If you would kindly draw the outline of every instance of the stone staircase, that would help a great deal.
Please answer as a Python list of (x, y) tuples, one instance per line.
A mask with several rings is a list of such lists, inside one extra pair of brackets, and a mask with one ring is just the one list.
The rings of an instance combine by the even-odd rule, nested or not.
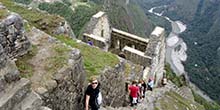
[(4, 89), (0, 94), (0, 110), (51, 110), (46, 107), (41, 107), (41, 106), (43, 102), (38, 94), (32, 91), (30, 91), (30, 81), (26, 79), (23, 78), (19, 80), (6, 85)]
[[(0, 69), (0, 110), (50, 110), (49, 108), (41, 106), (43, 102), (42, 103), (41, 97), (30, 89), (30, 82), (28, 79), (22, 78), (20, 80), (19, 75), (15, 74), (18, 71), (10, 71), (12, 70), (16, 70), (15, 68), (10, 70), (4, 68), (8, 68), (9, 65), (5, 64), (7, 65), (5, 67)], [(7, 63), (11, 65), (14, 63), (10, 64), (12, 62), (9, 62)]]
[(131, 106), (123, 107), (115, 108), (109, 107), (101, 108), (101, 110), (155, 110), (155, 107), (159, 105), (156, 105), (156, 101), (160, 100), (164, 96), (166, 92), (172, 91), (177, 93), (178, 94), (182, 97), (187, 99), (191, 99), (193, 100), (195, 99), (189, 98), (189, 97), (185, 91), (186, 91), (184, 87), (180, 88), (179, 88), (171, 82), (167, 82), (169, 83), (166, 86), (162, 87), (156, 88), (152, 91), (148, 91), (146, 92), (146, 96), (144, 100), (143, 99), (141, 103), (139, 103), (137, 107), (129, 107)]
[(15, 105), (24, 99), (25, 95), (29, 92), (29, 88), (30, 84), (29, 80), (23, 79), (20, 80), (15, 82), (14, 82), (5, 87), (5, 90), (1, 92), (0, 103), (0, 110), (9, 110), (13, 109), (13, 105)]
[(191, 89), (187, 87), (183, 86), (184, 87), (180, 87), (180, 88), (173, 84), (174, 83), (169, 82), (167, 86), (166, 87), (171, 90), (177, 93), (178, 94), (182, 97), (186, 99), (190, 99), (194, 100)]

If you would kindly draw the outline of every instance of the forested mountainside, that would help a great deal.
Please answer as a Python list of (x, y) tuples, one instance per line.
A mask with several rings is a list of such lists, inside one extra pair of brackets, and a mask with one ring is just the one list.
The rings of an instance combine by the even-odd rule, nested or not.
[(209, 95), (213, 99), (220, 103), (220, 81), (219, 83), (220, 75), (220, 45), (220, 1), (218, 0), (164, 0), (154, 0), (156, 1), (148, 0), (138, 0), (141, 5), (145, 10), (146, 13), (151, 7), (157, 6), (167, 5), (167, 7), (156, 11), (161, 11), (161, 10), (165, 11), (164, 14), (174, 20), (181, 20), (187, 25), (187, 29), (181, 36), (187, 44), (188, 47), (187, 54), (188, 57), (186, 63), (184, 61), (185, 69), (190, 77), (190, 80)]
[(142, 37), (146, 37), (150, 34), (155, 26), (156, 25), (153, 25), (144, 13), (144, 12), (136, 2), (136, 0), (91, 0), (98, 4), (103, 5), (105, 11), (107, 12), (110, 19), (110, 21), (113, 27), (129, 32), (140, 36)]
[(52, 14), (57, 14), (65, 18), (69, 23), (74, 32), (77, 37), (82, 33), (83, 28), (88, 21), (89, 21), (90, 17), (96, 13), (101, 10), (107, 12), (108, 16), (109, 16), (112, 27), (114, 27), (143, 37), (147, 37), (152, 31), (155, 26), (150, 22), (144, 12), (137, 3), (132, 0), (118, 0), (114, 1), (110, 0), (90, 0), (89, 2), (86, 0), (50, 0), (50, 2), (42, 2), (42, 0), (13, 0), (16, 2), (25, 4), (39, 9), (44, 10)]

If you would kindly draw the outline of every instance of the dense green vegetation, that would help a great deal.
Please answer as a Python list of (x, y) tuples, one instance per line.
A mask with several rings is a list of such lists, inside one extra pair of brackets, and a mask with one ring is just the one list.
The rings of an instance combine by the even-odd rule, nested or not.
[[(220, 69), (219, 70), (220, 62), (220, 57), (218, 53), (218, 49), (220, 46), (220, 19), (219, 17), (220, 13), (219, 2), (215, 3), (202, 3), (206, 1), (205, 0), (201, 0), (199, 4), (204, 4), (197, 8), (198, 9), (193, 20), (189, 23), (188, 28), (188, 30), (182, 35), (181, 35), (187, 44), (189, 48), (187, 52), (188, 58), (186, 62), (185, 63), (186, 71), (189, 73), (190, 79), (195, 84), (209, 95), (212, 99), (217, 100), (220, 104), (220, 81), (219, 83), (220, 75), (219, 77)], [(196, 45), (193, 43), (195, 42), (199, 43)], [(196, 63), (199, 66), (195, 66)]]
[[(152, 0), (154, 1), (150, 0), (137, 0), (136, 2), (141, 6), (149, 20), (154, 24), (152, 25), (159, 26), (165, 28), (167, 34), (169, 34), (170, 33), (172, 28), (171, 29), (171, 25), (170, 22), (166, 20), (166, 19), (155, 15), (148, 12), (149, 9), (156, 6), (161, 6), (169, 4), (169, 3), (174, 0), (166, 0), (166, 2), (163, 0)], [(157, 12), (162, 12), (161, 10), (165, 10), (162, 8), (160, 8), (160, 10), (153, 10)]]
[(85, 25), (95, 13), (97, 13), (100, 8), (101, 7), (99, 7), (93, 3), (86, 3), (89, 5), (80, 5), (75, 8), (75, 11), (74, 11), (67, 5), (61, 2), (55, 2), (53, 3), (42, 3), (39, 5), (39, 9), (44, 10), (50, 13), (51, 14), (55, 14), (59, 15), (63, 17), (67, 20), (70, 25), (76, 36), (78, 36), (83, 29), (83, 28)]
[(154, 25), (149, 21), (147, 16), (144, 13), (144, 12), (136, 2), (135, 0), (129, 0), (129, 2), (130, 3), (126, 4), (126, 0), (92, 0), (92, 1), (103, 6), (103, 10), (107, 13), (111, 23), (112, 27), (128, 32), (135, 34), (142, 37), (148, 37), (148, 36), (152, 31), (154, 29)]
[(184, 62), (186, 72), (187, 71), (191, 81), (197, 85), (201, 89), (207, 93), (212, 99), (216, 100), (220, 103), (220, 74), (219, 76), (220, 70), (220, 42), (219, 44), (220, 38), (220, 6), (219, 8), (220, 3), (219, 1), (201, 0), (162, 0), (164, 1), (158, 0), (153, 1), (149, 0), (137, 0), (143, 2), (142, 7), (146, 8), (145, 12), (153, 6), (150, 5), (156, 6), (160, 6), (165, 4), (170, 5), (164, 9), (166, 15), (170, 17), (171, 19), (178, 20), (182, 21), (187, 24), (187, 29), (181, 36), (187, 44), (188, 50), (187, 48), (187, 53), (188, 57), (186, 62)]
[(24, 4), (28, 5), (34, 0), (12, 0), (15, 2)]
[(179, 87), (184, 86), (186, 86), (187, 85), (186, 80), (184, 76), (185, 75), (178, 76), (172, 71), (169, 64), (167, 64), (165, 65), (166, 75), (167, 79), (172, 81), (173, 83)]
[(206, 110), (220, 110), (220, 107), (217, 103), (213, 102), (209, 102), (207, 101), (199, 95), (197, 94), (193, 91), (191, 92), (193, 92), (194, 100), (200, 104), (203, 105)]

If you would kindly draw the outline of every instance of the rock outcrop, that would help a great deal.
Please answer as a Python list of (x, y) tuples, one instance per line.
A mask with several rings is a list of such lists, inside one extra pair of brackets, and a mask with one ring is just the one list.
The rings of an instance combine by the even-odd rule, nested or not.
[(14, 13), (12, 13), (0, 22), (0, 43), (4, 49), (5, 52), (9, 58), (13, 58), (19, 56), (20, 56), (26, 53), (30, 46), (30, 43), (24, 33), (24, 27), (23, 20), (18, 14)]
[(55, 79), (54, 79), (57, 83), (57, 85), (53, 90), (48, 92), (48, 96), (44, 95), (45, 101), (47, 106), (51, 107), (52, 109), (59, 110), (82, 110), (83, 108), (82, 102), (84, 93), (84, 87), (86, 79), (85, 75), (86, 75), (83, 68), (82, 57), (79, 50), (75, 49), (71, 52), (70, 58), (68, 62), (68, 66), (63, 68), (55, 75)]
[(0, 110), (43, 110), (47, 109), (49, 110), (49, 108), (41, 106), (43, 102), (38, 94), (37, 94), (30, 89), (30, 82), (28, 79), (22, 78), (21, 79), (19, 75), (20, 73), (17, 68), (15, 63), (12, 59), (22, 55), (26, 53), (30, 47), (30, 43), (27, 38), (24, 34), (23, 19), (17, 14), (6, 11), (4, 6), (0, 5), (0, 10), (7, 12), (8, 12), (5, 17), (4, 19), (0, 19)]
[(126, 63), (122, 62), (121, 63), (115, 66), (115, 68), (106, 68), (106, 70), (104, 70), (102, 75), (100, 77), (101, 86), (101, 90), (103, 95), (103, 105), (108, 106), (117, 107), (124, 106), (128, 104), (126, 99), (128, 99), (128, 92), (126, 90), (126, 78), (124, 77), (125, 69), (125, 64)]
[(0, 44), (0, 110), (30, 110), (28, 109), (35, 110), (43, 110), (48, 107), (45, 107), (41, 108), (41, 106), (43, 102), (38, 94), (37, 94), (30, 89), (30, 82), (29, 80), (24, 78), (20, 78), (18, 69), (17, 68), (14, 62), (15, 61), (10, 60), (8, 56), (6, 55), (2, 46)]

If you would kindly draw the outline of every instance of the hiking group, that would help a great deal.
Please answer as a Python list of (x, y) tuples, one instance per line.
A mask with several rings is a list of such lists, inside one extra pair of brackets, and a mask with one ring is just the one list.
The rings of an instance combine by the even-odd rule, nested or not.
[(148, 81), (147, 85), (144, 80), (140, 80), (139, 82), (135, 80), (131, 82), (133, 83), (130, 85), (128, 85), (129, 96), (130, 100), (130, 105), (131, 107), (136, 106), (137, 106), (138, 103), (142, 102), (142, 101), (145, 97), (145, 92), (148, 90), (152, 91), (153, 90), (154, 82), (154, 81), (151, 77)]
[[(139, 82), (136, 80), (132, 81), (132, 83), (127, 85), (127, 89), (129, 94), (130, 104), (131, 107), (135, 106), (142, 101), (145, 97), (145, 92), (148, 90), (153, 91), (154, 81), (151, 77), (146, 84), (144, 80), (140, 80)], [(99, 110), (100, 106), (102, 102), (102, 96), (100, 88), (100, 84), (98, 80), (94, 77), (90, 79), (90, 82), (85, 92), (85, 110)]]

